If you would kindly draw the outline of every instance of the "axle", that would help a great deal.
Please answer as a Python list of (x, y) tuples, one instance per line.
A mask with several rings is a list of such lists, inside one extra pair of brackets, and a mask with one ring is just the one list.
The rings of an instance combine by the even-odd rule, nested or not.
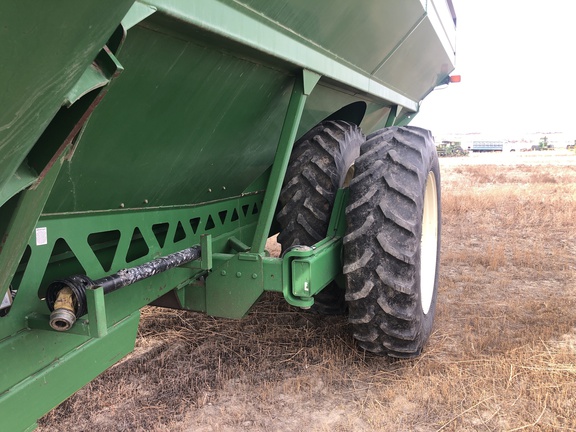
[(86, 296), (86, 290), (101, 287), (106, 294), (186, 263), (199, 259), (201, 255), (201, 246), (195, 246), (151, 261), (136, 267), (121, 270), (114, 274), (95, 280), (83, 275), (77, 275), (55, 281), (48, 286), (46, 297), (47, 304), (51, 312), (50, 319), (50, 326), (56, 331), (65, 331), (71, 328), (77, 318), (87, 313)]

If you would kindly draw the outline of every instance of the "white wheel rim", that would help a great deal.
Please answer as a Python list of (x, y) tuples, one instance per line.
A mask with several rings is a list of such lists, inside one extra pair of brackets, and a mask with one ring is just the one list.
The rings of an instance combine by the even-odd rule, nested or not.
[(432, 302), (434, 292), (436, 272), (438, 241), (438, 214), (437, 187), (434, 173), (431, 171), (428, 175), (425, 188), (422, 228), (421, 243), (420, 272), (420, 296), (422, 309), (425, 315), (429, 312)]

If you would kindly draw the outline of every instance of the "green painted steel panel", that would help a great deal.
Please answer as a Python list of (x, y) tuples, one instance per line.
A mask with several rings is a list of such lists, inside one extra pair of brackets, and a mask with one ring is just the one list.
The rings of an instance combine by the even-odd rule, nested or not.
[(428, 73), (434, 75), (444, 74), (443, 78), (454, 68), (454, 24), (451, 20), (446, 1), (418, 0), (366, 0), (361, 3), (338, 1), (318, 1), (313, 3), (296, 0), (290, 2), (255, 0), (238, 1), (234, 0), (188, 2), (184, 0), (150, 1), (160, 12), (195, 27), (201, 28), (227, 39), (229, 45), (233, 40), (261, 53), (299, 67), (310, 69), (335, 82), (340, 87), (349, 86), (357, 91), (374, 96), (386, 104), (399, 104), (414, 112), (418, 110), (418, 103), (433, 87), (420, 94), (417, 86), (406, 91), (398, 91), (397, 80), (402, 78), (401, 74), (388, 75), (383, 78), (374, 75), (387, 60), (403, 43), (420, 21), (426, 17), (433, 21), (436, 34), (422, 45), (417, 47), (417, 53), (424, 53), (432, 44), (443, 47), (450, 59), (447, 72), (440, 59), (434, 60), (427, 65)]
[[(37, 188), (24, 191), (19, 195), (10, 218), (7, 221), (6, 232), (1, 234), (0, 261), (0, 268), (2, 271), (0, 274), (0, 298), (4, 298), (5, 294), (7, 293), (20, 261), (25, 251), (26, 245), (30, 239), (31, 233), (35, 226), (39, 218), (59, 172), (63, 162), (60, 158), (49, 170), (43, 180)], [(2, 337), (2, 331), (0, 331), (0, 340)], [(66, 150), (63, 156), (67, 154)]]
[(134, 0), (113, 0), (87, 1), (63, 0), (56, 2), (41, 2), (30, 0), (8, 0), (2, 2), (0, 17), (0, 56), (2, 63), (0, 70), (0, 99), (2, 103), (0, 110), (0, 190), (10, 180), (64, 101), (65, 96), (84, 72), (110, 36)]
[(0, 350), (4, 366), (0, 371), (0, 407), (3, 414), (1, 428), (6, 431), (16, 432), (25, 430), (34, 424), (36, 420), (105, 370), (120, 360), (133, 349), (139, 320), (139, 312), (131, 316), (111, 329), (107, 337), (100, 339), (91, 339), (70, 334), (61, 334), (39, 330), (26, 331), (8, 340), (0, 342)]
[[(326, 81), (332, 81), (340, 88), (346, 88), (354, 93), (370, 95), (384, 104), (399, 104), (413, 111), (418, 110), (418, 100), (414, 100), (399, 93), (372, 78), (369, 73), (364, 72), (346, 59), (340, 57), (321, 46), (308, 42), (283, 26), (264, 17), (259, 11), (248, 8), (234, 1), (224, 1), (202, 0), (191, 2), (184, 0), (150, 1), (158, 8), (157, 16), (166, 16), (170, 21), (166, 21), (163, 26), (171, 28), (178, 27), (180, 33), (187, 33), (183, 28), (189, 27), (188, 33), (196, 32), (196, 37), (205, 37), (214, 41), (219, 39), (224, 46), (239, 53), (252, 56), (260, 61), (265, 61), (286, 69), (308, 69), (322, 75)], [(394, 39), (401, 42), (403, 35), (397, 34)], [(344, 22), (348, 17), (341, 15), (338, 22)], [(318, 9), (315, 14), (323, 12)], [(399, 20), (406, 19), (402, 15)]]
[(6, 202), (20, 191), (31, 185), (36, 181), (38, 174), (24, 163), (18, 167), (12, 176), (12, 178), (7, 180), (6, 182), (0, 190), (0, 206)]
[(46, 212), (65, 212), (121, 208), (136, 208), (150, 206), (193, 204), (238, 195), (271, 165), (293, 81), (287, 73), (256, 64), (225, 53), (140, 27), (133, 27), (118, 58), (126, 70), (111, 86), (106, 97), (93, 115), (83, 135), (69, 168), (63, 171), (46, 208)]
[(218, 260), (215, 264), (213, 271), (206, 280), (206, 312), (211, 315), (233, 318), (240, 318), (244, 316), (264, 291), (264, 276), (262, 256), (255, 254), (245, 254), (241, 253), (229, 256), (226, 260)]
[[(447, 54), (440, 42), (427, 43), (435, 38), (435, 30), (430, 19), (426, 17), (377, 71), (375, 76), (383, 81), (387, 81), (390, 77), (394, 77), (394, 88), (401, 92), (410, 96), (422, 98), (445, 78), (453, 68), (451, 57)], [(438, 63), (436, 74), (430, 72), (431, 63)], [(427, 50), (420, 50), (421, 46), (427, 46)], [(406, 67), (408, 63), (410, 67)]]
[[(398, 42), (425, 13), (425, 8), (420, 0), (394, 0), (390, 1), (374, 0), (351, 1), (347, 0), (323, 0), (319, 1), (299, 0), (288, 2), (284, 0), (239, 0), (238, 3), (259, 12), (272, 23), (277, 23), (294, 33), (296, 37), (312, 46), (321, 47), (334, 54), (350, 65), (367, 73), (372, 73), (378, 66), (395, 48)], [(233, 0), (227, 3), (234, 4)]]

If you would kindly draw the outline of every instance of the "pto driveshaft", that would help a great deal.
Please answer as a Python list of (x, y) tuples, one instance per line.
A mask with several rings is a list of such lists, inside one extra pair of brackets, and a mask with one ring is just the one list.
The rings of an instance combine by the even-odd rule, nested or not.
[(181, 265), (201, 258), (201, 246), (195, 246), (151, 261), (136, 267), (121, 270), (114, 274), (95, 280), (83, 275), (77, 275), (55, 281), (49, 285), (46, 295), (46, 302), (51, 311), (50, 320), (50, 326), (57, 331), (65, 331), (71, 328), (77, 318), (87, 313), (86, 290), (101, 287), (106, 294)]

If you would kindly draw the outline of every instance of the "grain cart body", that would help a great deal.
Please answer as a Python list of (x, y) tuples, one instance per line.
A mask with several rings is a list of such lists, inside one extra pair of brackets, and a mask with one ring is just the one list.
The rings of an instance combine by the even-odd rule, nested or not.
[[(241, 318), (264, 291), (278, 291), (294, 306), (311, 307), (314, 296), (339, 275), (346, 193), (338, 193), (327, 236), (311, 249), (291, 251), (282, 258), (269, 258), (264, 249), (267, 236), (278, 232), (273, 219), (293, 142), (324, 119), (359, 125), (366, 134), (381, 128), (406, 124), (417, 113), (420, 101), (453, 71), (455, 18), (450, 0), (363, 1), (177, 0), (142, 1), (124, 0), (37, 2), (8, 0), (0, 8), (0, 83), (0, 378), (0, 430), (33, 430), (36, 420), (133, 349), (141, 307), (150, 304), (205, 312), (217, 316)], [(45, 300), (67, 286), (73, 294), (72, 321), (49, 317), (59, 299)], [(173, 255), (192, 248), (190, 257), (180, 260)], [(136, 268), (137, 276), (128, 281), (124, 269)], [(154, 259), (170, 256), (160, 264)]]

